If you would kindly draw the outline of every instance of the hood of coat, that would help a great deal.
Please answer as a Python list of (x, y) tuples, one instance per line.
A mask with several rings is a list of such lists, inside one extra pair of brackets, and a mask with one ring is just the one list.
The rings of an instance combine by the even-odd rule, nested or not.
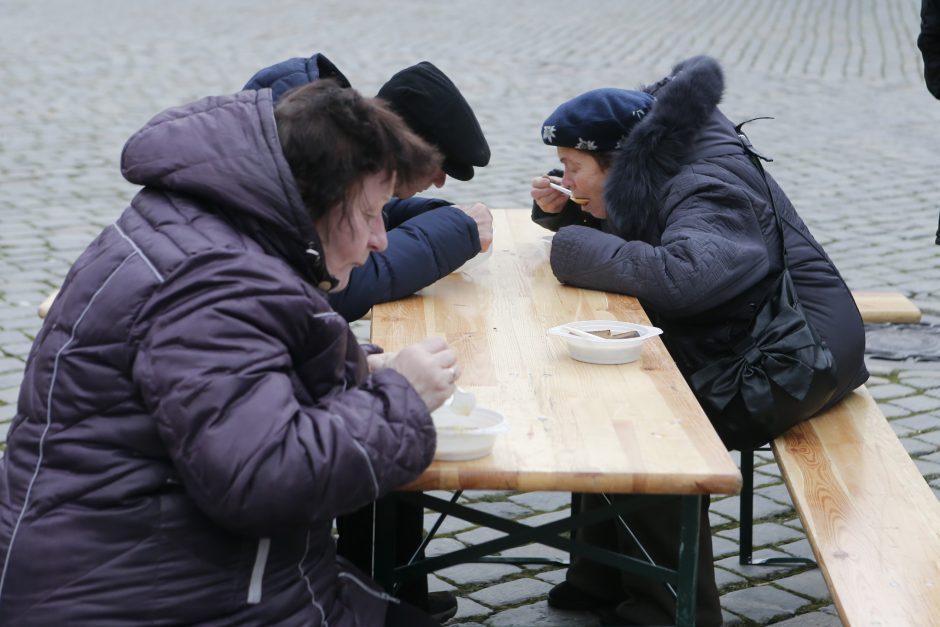
[(650, 112), (633, 128), (622, 148), (617, 151), (605, 184), (605, 200), (608, 220), (616, 234), (629, 239), (658, 240), (658, 217), (662, 204), (662, 190), (667, 181), (677, 174), (682, 166), (705, 156), (743, 151), (733, 128), (717, 109), (724, 90), (724, 77), (720, 65), (712, 57), (700, 56), (688, 59), (676, 65), (671, 74), (645, 90), (657, 97)]
[(282, 256), (316, 284), (333, 279), (326, 273), (322, 246), (284, 155), (278, 138), (271, 90), (244, 91), (228, 96), (213, 96), (159, 113), (125, 143), (121, 159), (122, 175), (132, 183), (194, 198), (230, 219), (272, 253)]
[(349, 81), (331, 61), (323, 54), (317, 53), (308, 58), (291, 58), (258, 71), (246, 84), (243, 89), (257, 90), (267, 88), (271, 89), (275, 103), (289, 90), (323, 78), (333, 78), (343, 87), (350, 87)]

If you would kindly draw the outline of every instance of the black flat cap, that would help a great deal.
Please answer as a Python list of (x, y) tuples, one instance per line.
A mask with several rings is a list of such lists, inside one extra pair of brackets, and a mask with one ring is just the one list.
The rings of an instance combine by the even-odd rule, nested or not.
[(444, 155), (443, 171), (458, 180), (470, 180), (474, 175), (473, 166), (481, 167), (488, 165), (490, 158), (490, 150), (479, 124), (471, 108), (453, 82), (432, 63), (425, 61), (399, 71), (379, 89), (377, 96), (387, 101), (413, 131), (438, 148)]

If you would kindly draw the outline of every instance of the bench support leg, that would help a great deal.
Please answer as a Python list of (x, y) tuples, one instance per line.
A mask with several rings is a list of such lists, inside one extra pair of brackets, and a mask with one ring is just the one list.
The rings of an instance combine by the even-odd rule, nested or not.
[(754, 450), (740, 450), (741, 460), (742, 487), (740, 495), (739, 522), (739, 564), (756, 566), (763, 565), (808, 565), (817, 566), (813, 560), (800, 557), (768, 558), (753, 560), (753, 468)]

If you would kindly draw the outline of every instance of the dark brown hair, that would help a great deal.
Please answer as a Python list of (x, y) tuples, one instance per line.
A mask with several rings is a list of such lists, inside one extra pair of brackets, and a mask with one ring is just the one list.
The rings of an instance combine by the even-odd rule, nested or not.
[(314, 220), (319, 219), (337, 205), (346, 214), (348, 201), (356, 194), (366, 176), (382, 172), (398, 175), (396, 186), (402, 183), (411, 186), (423, 180), (430, 180), (443, 159), (436, 150), (415, 134), (380, 100), (364, 97), (351, 88), (342, 88), (333, 80), (319, 80), (291, 91), (280, 100), (274, 111), (280, 143), (302, 197)]
[(605, 172), (609, 169), (613, 161), (615, 151), (603, 151), (599, 152), (589, 151), (583, 151), (594, 159), (600, 169)]

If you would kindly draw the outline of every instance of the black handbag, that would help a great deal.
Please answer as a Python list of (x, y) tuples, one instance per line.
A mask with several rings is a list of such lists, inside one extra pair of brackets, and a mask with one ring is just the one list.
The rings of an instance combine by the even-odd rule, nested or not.
[(725, 445), (731, 449), (747, 450), (760, 447), (798, 423), (809, 418), (825, 406), (835, 391), (837, 384), (835, 364), (830, 350), (812, 327), (801, 305), (789, 271), (783, 225), (760, 159), (770, 160), (756, 153), (738, 126), (737, 130), (748, 155), (764, 179), (781, 242), (783, 269), (757, 311), (747, 336), (728, 352), (693, 372), (688, 378), (689, 384)]

